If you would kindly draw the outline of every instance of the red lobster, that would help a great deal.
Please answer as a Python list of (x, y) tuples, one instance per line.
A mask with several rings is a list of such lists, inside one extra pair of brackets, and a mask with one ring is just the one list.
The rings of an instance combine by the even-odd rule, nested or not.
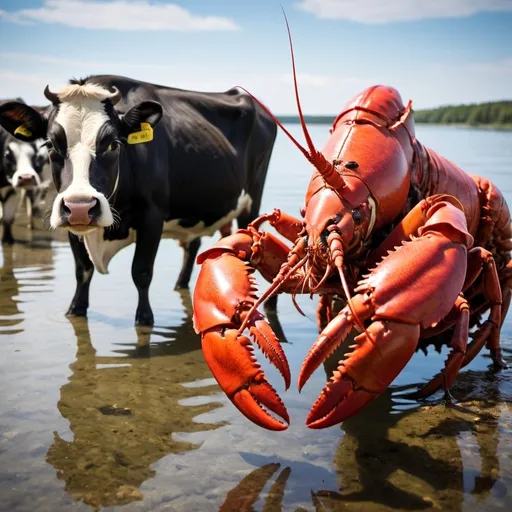
[[(255, 360), (250, 339), (244, 333), (246, 327), (263, 352), (281, 373), (288, 389), (291, 380), (287, 359), (272, 329), (257, 308), (264, 300), (279, 292), (319, 294), (318, 320), (321, 333), (305, 358), (298, 380), (300, 390), (317, 367), (336, 350), (354, 327), (360, 333), (310, 411), (306, 423), (311, 428), (325, 428), (350, 418), (387, 389), (423, 342), (442, 333), (451, 350), (442, 371), (415, 395), (423, 398), (442, 388), (448, 391), (460, 370), (487, 344), (496, 368), (506, 368), (499, 344), (501, 326), (510, 304), (512, 288), (512, 234), (510, 212), (501, 192), (487, 179), (469, 175), (416, 140), (411, 101), (405, 107), (399, 93), (393, 88), (379, 85), (366, 89), (349, 102), (335, 120), (323, 151), (317, 151), (310, 137), (301, 111), (290, 30), (287, 23), (298, 112), (309, 151), (303, 148), (274, 116), (276, 122), (314, 167), (300, 221), (279, 210), (259, 217), (247, 227), (225, 238), (198, 256), (197, 262), (202, 265), (194, 293), (194, 328), (201, 333), (203, 354), (217, 382), (236, 407), (254, 423), (271, 430), (284, 430), (288, 426), (268, 413), (267, 408), (289, 423), (287, 409)], [(259, 300), (253, 275), (256, 268), (272, 284)], [(293, 247), (259, 228), (267, 220)], [(344, 300), (346, 305), (333, 317), (333, 299)], [(469, 329), (476, 324), (478, 328), (468, 346)], [(490, 309), (488, 319), (480, 325), (480, 315)]]

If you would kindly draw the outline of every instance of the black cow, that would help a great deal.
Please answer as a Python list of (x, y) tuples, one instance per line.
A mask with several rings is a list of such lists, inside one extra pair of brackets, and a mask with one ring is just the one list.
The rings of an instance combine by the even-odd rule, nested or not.
[[(40, 216), (39, 205), (47, 188), (47, 184), (42, 181), (43, 168), (48, 164), (48, 156), (47, 149), (41, 146), (44, 140), (28, 142), (23, 142), (15, 138), (0, 126), (0, 202), (3, 228), (2, 243), (7, 244), (13, 244), (12, 228), (20, 198), (25, 199), (30, 224), (33, 228), (33, 216)], [(8, 102), (0, 100), (0, 105)], [(33, 107), (43, 112), (42, 108)], [(24, 101), (17, 98), (18, 103)]]
[(45, 88), (45, 95), (54, 105), (42, 115), (23, 103), (15, 102), (0, 106), (0, 124), (21, 140), (29, 141), (42, 137), (47, 139), (54, 180), (58, 193), (53, 204), (50, 220), (51, 227), (67, 229), (76, 265), (77, 288), (67, 314), (71, 316), (85, 316), (88, 306), (89, 287), (94, 268), (107, 274), (109, 260), (122, 248), (136, 241), (132, 277), (139, 294), (136, 324), (153, 325), (153, 315), (147, 295), (152, 278), (154, 261), (164, 225), (170, 236), (179, 240), (186, 252), (176, 288), (187, 288), (201, 236), (212, 236), (217, 230), (227, 235), (234, 217), (243, 228), (258, 215), (268, 166), (276, 135), (276, 126), (264, 111), (247, 95), (235, 88), (223, 93), (193, 92), (146, 83), (119, 76), (101, 75), (70, 81), (69, 85), (56, 94)]

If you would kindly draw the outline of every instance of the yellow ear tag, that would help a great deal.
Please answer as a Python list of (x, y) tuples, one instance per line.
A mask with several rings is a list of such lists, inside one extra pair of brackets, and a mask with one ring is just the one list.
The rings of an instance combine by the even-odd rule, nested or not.
[(15, 135), (19, 133), (20, 134), (26, 137), (30, 137), (32, 136), (32, 132), (30, 131), (22, 125), (19, 125), (14, 132)]
[(152, 126), (148, 123), (141, 123), (141, 129), (140, 131), (129, 134), (127, 140), (128, 144), (136, 144), (149, 142), (153, 140), (153, 130)]

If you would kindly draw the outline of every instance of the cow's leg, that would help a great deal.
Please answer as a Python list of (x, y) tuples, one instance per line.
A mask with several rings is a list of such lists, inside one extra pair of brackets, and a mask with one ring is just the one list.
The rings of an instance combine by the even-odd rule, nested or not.
[(181, 270), (175, 285), (175, 290), (188, 289), (191, 276), (195, 262), (196, 257), (201, 244), (201, 238), (197, 238), (189, 242), (180, 242), (180, 246), (183, 250), (183, 261)]
[(232, 234), (232, 221), (230, 221), (230, 222), (226, 224), (219, 229), (221, 236), (221, 238), (229, 236)]
[(163, 226), (163, 220), (161, 215), (155, 210), (141, 212), (140, 221), (137, 230), (136, 247), (132, 267), (132, 279), (138, 291), (138, 303), (135, 320), (136, 325), (153, 325), (154, 321), (154, 316), (149, 301), (149, 288), (152, 280), (154, 263), (162, 234)]
[(25, 190), (25, 202), (28, 221), (28, 224), (31, 229), (35, 228), (34, 219), (37, 217), (41, 217), (41, 210), (38, 204), (38, 199), (39, 193), (35, 190)]
[(14, 221), (19, 198), (14, 192), (10, 192), (7, 197), (2, 204), (3, 220), (3, 229), (2, 244), (8, 244), (10, 245), (14, 243), (14, 239), (12, 233), (12, 225)]
[(27, 225), (32, 229), (34, 228), (35, 200), (35, 193), (31, 190), (23, 190), (23, 196), (22, 203), (25, 204), (28, 222)]
[(84, 243), (74, 234), (68, 233), (68, 237), (75, 262), (76, 290), (73, 298), (66, 314), (69, 317), (86, 316), (89, 303), (89, 292), (90, 284), (94, 270), (94, 266), (89, 257)]

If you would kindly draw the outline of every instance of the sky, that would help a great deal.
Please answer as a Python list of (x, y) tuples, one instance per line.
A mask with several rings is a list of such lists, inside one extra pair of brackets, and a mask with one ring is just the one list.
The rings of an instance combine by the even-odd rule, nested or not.
[(367, 87), (378, 84), (396, 87), (404, 101), (412, 99), (415, 110), (443, 105), (512, 99), (512, 0), (65, 0), (0, 0), (0, 99), (20, 97), (30, 104), (46, 105), (43, 90), (47, 84), (56, 91), (70, 79), (96, 74), (116, 74), (162, 85), (202, 91), (223, 91), (237, 85), (247, 88), (279, 115), (296, 114), (296, 108), (291, 78), (291, 60), (282, 6), (287, 14), (293, 38), (302, 107), (306, 114), (336, 115), (352, 97)]

